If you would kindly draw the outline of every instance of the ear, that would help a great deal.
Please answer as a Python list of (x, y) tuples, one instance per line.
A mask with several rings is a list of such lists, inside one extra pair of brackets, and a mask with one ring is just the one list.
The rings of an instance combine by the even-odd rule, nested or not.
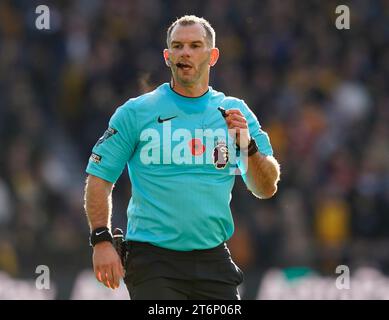
[(169, 57), (169, 53), (168, 49), (164, 49), (163, 51), (163, 55), (165, 62), (165, 63), (169, 68), (171, 65)]
[(211, 67), (215, 65), (217, 63), (219, 56), (219, 49), (217, 48), (212, 48), (211, 50), (210, 61), (209, 63)]

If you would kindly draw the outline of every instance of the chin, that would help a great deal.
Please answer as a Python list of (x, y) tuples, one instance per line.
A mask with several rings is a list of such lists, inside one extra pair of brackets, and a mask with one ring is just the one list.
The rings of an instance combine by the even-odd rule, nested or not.
[(195, 82), (193, 78), (179, 78), (179, 81), (183, 84), (187, 85), (192, 84)]

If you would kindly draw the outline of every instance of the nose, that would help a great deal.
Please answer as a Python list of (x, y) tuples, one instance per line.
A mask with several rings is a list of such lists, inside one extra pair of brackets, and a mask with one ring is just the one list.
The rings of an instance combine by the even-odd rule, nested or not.
[(184, 57), (189, 57), (191, 54), (191, 49), (189, 45), (185, 44), (182, 49), (181, 55)]

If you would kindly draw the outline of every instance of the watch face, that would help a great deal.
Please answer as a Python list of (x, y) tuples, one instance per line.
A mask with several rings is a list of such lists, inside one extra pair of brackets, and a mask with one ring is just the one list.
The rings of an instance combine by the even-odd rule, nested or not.
[(250, 156), (254, 154), (258, 151), (258, 149), (255, 139), (251, 138), (250, 141), (248, 148), (248, 156)]

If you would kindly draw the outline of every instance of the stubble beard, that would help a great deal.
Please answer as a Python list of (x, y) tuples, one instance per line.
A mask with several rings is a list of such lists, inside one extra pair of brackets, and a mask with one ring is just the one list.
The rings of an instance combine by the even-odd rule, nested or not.
[(194, 74), (187, 78), (184, 76), (185, 77), (180, 77), (178, 68), (175, 68), (175, 75), (177, 80), (181, 85), (186, 86), (190, 86), (196, 84), (199, 80), (201, 78), (202, 74), (206, 72), (206, 68), (205, 67), (208, 63), (208, 59), (207, 59), (201, 63), (197, 69), (196, 71), (196, 68)]

